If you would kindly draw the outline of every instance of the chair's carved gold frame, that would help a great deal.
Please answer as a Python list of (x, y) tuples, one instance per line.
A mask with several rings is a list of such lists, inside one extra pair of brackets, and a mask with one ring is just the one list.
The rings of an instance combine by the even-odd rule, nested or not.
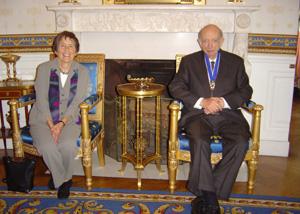
[[(105, 54), (78, 54), (75, 59), (79, 62), (97, 62), (97, 72), (97, 93), (100, 97), (91, 105), (85, 102), (80, 103), (81, 119), (81, 147), (78, 152), (78, 156), (82, 157), (82, 163), (84, 170), (86, 181), (86, 186), (88, 190), (92, 189), (92, 153), (95, 148), (97, 148), (97, 150), (99, 165), (103, 167), (105, 163), (103, 146), (104, 132), (104, 95), (105, 67)], [(34, 104), (35, 100), (34, 99), (26, 102), (20, 102), (16, 99), (9, 100), (11, 123), (13, 148), (15, 157), (24, 157), (25, 153), (32, 154), (30, 155), (40, 156), (37, 150), (33, 145), (29, 145), (23, 142), (21, 138), (21, 134), (19, 120), (18, 109), (27, 106)], [(101, 130), (92, 141), (89, 129), (89, 120), (93, 120), (101, 122), (102, 126)], [(92, 115), (89, 115), (89, 111), (96, 106), (96, 114)], [(54, 54), (50, 54), (50, 59), (54, 59)]]
[[(191, 161), (190, 152), (179, 149), (178, 132), (178, 120), (180, 112), (180, 106), (177, 101), (173, 101), (169, 106), (170, 114), (169, 138), (168, 147), (168, 162), (169, 184), (169, 189), (172, 194), (176, 188), (176, 177), (178, 165), (179, 160), (190, 162)], [(261, 115), (261, 111), (263, 110), (263, 106), (258, 104), (253, 105), (255, 106), (248, 107), (244, 106), (243, 108), (246, 112), (251, 114), (252, 118), (251, 133), (251, 143), (244, 159), (248, 166), (248, 181), (247, 187), (248, 193), (253, 193), (257, 167), (258, 163), (259, 150), (260, 144), (260, 137)], [(181, 60), (184, 55), (176, 55), (176, 73), (178, 70)], [(215, 160), (211, 160), (212, 165), (216, 163)]]

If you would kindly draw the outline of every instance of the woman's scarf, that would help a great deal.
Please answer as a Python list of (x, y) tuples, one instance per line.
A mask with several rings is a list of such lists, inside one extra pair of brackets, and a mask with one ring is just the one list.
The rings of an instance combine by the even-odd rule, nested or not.
[[(50, 82), (48, 94), (49, 106), (53, 122), (55, 125), (60, 119), (59, 109), (60, 105), (60, 97), (59, 76), (57, 73), (57, 69), (54, 69), (50, 71)], [(76, 94), (77, 89), (78, 75), (78, 70), (74, 70), (74, 74), (71, 78), (70, 87), (70, 94), (69, 94), (67, 106), (69, 106), (72, 102)]]

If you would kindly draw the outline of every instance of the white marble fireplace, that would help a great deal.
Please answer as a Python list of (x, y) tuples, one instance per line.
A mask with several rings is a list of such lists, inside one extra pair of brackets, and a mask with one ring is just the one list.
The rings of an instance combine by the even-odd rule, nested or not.
[(106, 58), (131, 59), (174, 59), (176, 54), (180, 53), (185, 54), (195, 51), (199, 49), (197, 42), (197, 34), (200, 28), (209, 23), (217, 24), (224, 32), (226, 41), (223, 48), (232, 51), (244, 57), (247, 57), (248, 34), (251, 28), (251, 16), (252, 12), (259, 9), (259, 6), (237, 5), (229, 5), (222, 6), (207, 6), (185, 5), (101, 5), (97, 6), (75, 5), (63, 5), (47, 6), (47, 10), (55, 12), (57, 31), (70, 30), (76, 33), (80, 39), (81, 47), (81, 52), (102, 52), (106, 54)]

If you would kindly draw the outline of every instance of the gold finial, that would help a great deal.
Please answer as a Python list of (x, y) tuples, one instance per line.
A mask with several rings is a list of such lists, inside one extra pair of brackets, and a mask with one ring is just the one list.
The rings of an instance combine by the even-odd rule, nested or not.
[(66, 4), (64, 3), (71, 4), (80, 4), (79, 0), (64, 0), (61, 2), (58, 3), (61, 4)]
[(228, 3), (242, 3), (244, 1), (242, 0), (228, 0)]
[(127, 80), (131, 83), (135, 83), (136, 87), (137, 87), (142, 90), (145, 89), (147, 89), (149, 87), (149, 83), (151, 83), (155, 81), (155, 78), (153, 77), (149, 77), (135, 78), (130, 75), (127, 75)]

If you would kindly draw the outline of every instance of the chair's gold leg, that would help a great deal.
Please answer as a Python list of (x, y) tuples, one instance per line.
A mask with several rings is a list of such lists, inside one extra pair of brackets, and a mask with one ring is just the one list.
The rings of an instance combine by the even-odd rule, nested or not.
[(99, 164), (100, 167), (104, 167), (105, 165), (104, 149), (103, 148), (103, 138), (104, 140), (103, 134), (101, 134), (99, 143), (97, 143), (97, 152)]
[(249, 194), (253, 193), (256, 174), (258, 162), (259, 153), (260, 141), (260, 133), (261, 113), (262, 109), (263, 111), (263, 106), (257, 104), (254, 106), (253, 113), (253, 118), (252, 123), (253, 121), (252, 128), (252, 144), (251, 159), (247, 161), (248, 167), (248, 181), (247, 190)]
[(19, 121), (17, 108), (18, 102), (18, 101), (14, 99), (10, 101), (9, 100), (10, 110), (10, 115), (12, 122), (11, 121), (12, 127), (11, 126), (12, 132), (12, 138), (14, 154), (15, 157), (24, 157), (24, 153), (21, 136), (20, 135)]
[(176, 176), (178, 165), (178, 161), (176, 157), (177, 146), (178, 142), (178, 119), (179, 105), (174, 102), (169, 106), (170, 112), (170, 122), (169, 141), (168, 161), (169, 182), (169, 189), (171, 193), (174, 193), (176, 186)]
[(88, 105), (84, 103), (80, 105), (82, 121), (81, 119), (81, 124), (82, 142), (81, 140), (82, 148), (82, 152), (83, 158), (82, 156), (83, 167), (86, 179), (86, 186), (88, 190), (91, 190), (92, 188), (92, 154), (91, 139), (89, 131), (88, 116)]
[(82, 142), (83, 144), (83, 148), (82, 146), (83, 151), (83, 155), (82, 159), (84, 172), (86, 179), (86, 186), (88, 190), (91, 190), (92, 188), (92, 154), (90, 144), (90, 140), (85, 141), (87, 142)]
[(137, 171), (137, 180), (138, 178), (137, 184), (138, 190), (141, 190), (142, 183), (141, 178), (141, 170), (139, 169), (135, 170)]
[(84, 166), (84, 170), (86, 179), (86, 186), (88, 190), (91, 190), (92, 188), (92, 166)]
[(91, 190), (92, 188), (92, 163), (91, 156), (90, 156), (83, 154), (83, 159), (82, 157), (84, 172), (86, 179), (86, 186), (88, 190)]
[(248, 179), (247, 188), (248, 194), (253, 194), (255, 178), (256, 177), (256, 173), (258, 161), (253, 159), (248, 161), (247, 160), (248, 168)]
[(176, 179), (178, 164), (178, 160), (177, 162), (176, 158), (171, 158), (172, 155), (169, 154), (168, 166), (169, 182), (169, 189), (171, 193), (175, 193), (174, 192), (176, 188)]

